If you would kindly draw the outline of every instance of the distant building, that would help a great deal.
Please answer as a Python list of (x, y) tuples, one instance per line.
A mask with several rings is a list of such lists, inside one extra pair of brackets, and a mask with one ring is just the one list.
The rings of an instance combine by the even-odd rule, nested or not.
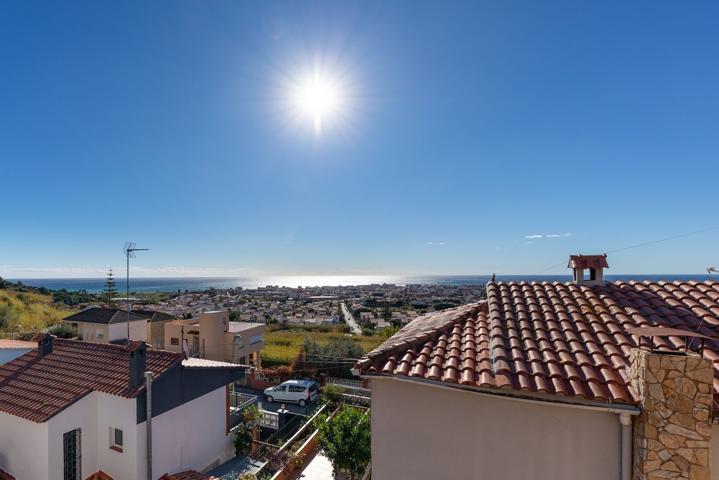
[[(234, 457), (229, 385), (243, 377), (244, 367), (218, 362), (186, 360), (178, 353), (148, 349), (144, 342), (132, 342), (126, 346), (57, 339), (46, 333), (39, 338), (35, 349), (0, 367), (0, 469), (18, 480), (129, 479), (148, 480), (147, 469), (150, 457), (153, 480), (165, 473), (191, 470), (202, 471)], [(146, 370), (153, 373), (150, 408), (152, 423), (152, 449), (147, 446), (147, 413)]]
[(229, 311), (213, 311), (203, 313), (195, 318), (179, 320), (175, 320), (164, 325), (165, 333), (165, 339), (164, 346), (166, 350), (178, 352), (185, 352), (188, 356), (256, 366), (261, 366), (261, 351), (264, 346), (263, 336), (265, 324), (261, 323), (239, 322), (229, 322)]
[(130, 313), (128, 322), (128, 315), (125, 310), (113, 309), (101, 307), (89, 307), (64, 319), (63, 322), (71, 326), (81, 340), (102, 343), (122, 342), (128, 340), (128, 324), (129, 322), (129, 340), (146, 342), (148, 337), (147, 316), (132, 312)]
[(147, 343), (156, 349), (165, 349), (164, 341), (165, 337), (164, 333), (165, 325), (166, 324), (176, 319), (175, 316), (160, 311), (146, 310), (133, 310), (133, 313), (147, 317)]

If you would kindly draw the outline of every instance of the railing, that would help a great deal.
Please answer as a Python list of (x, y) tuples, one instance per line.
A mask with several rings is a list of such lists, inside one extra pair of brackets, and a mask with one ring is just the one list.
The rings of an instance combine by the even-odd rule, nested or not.
[(256, 403), (258, 397), (254, 395), (250, 395), (236, 392), (230, 392), (230, 409), (231, 423), (232, 427), (236, 426), (243, 420), (243, 411), (248, 407)]
[(349, 388), (355, 390), (370, 390), (363, 386), (363, 382), (360, 380), (350, 379), (331, 377), (327, 377), (326, 383), (335, 385)]

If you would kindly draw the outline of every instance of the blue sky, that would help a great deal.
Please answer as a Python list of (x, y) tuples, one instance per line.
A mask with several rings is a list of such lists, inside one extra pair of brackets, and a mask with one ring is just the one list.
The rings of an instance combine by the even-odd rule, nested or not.
[[(715, 2), (334, 2), (178, 2), (37, 2), (28, 0), (0, 3), (0, 179), (4, 206), (0, 229), (0, 275), (7, 277), (98, 276), (109, 266), (122, 266), (121, 246), (128, 238), (152, 249), (135, 262), (141, 275), (348, 274), (427, 274), (538, 273), (565, 273), (562, 263), (570, 253), (600, 253), (651, 240), (718, 226), (719, 153), (719, 4)], [(695, 273), (719, 262), (718, 229), (610, 255), (611, 273)], [(318, 134), (294, 117), (287, 106), (287, 85), (315, 67), (339, 79), (344, 96), (342, 112)]]

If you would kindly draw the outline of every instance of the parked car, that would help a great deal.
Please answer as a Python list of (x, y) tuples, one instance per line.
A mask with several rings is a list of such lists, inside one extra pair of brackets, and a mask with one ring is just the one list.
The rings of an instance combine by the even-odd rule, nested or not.
[(267, 402), (272, 402), (276, 400), (290, 402), (297, 402), (300, 406), (304, 406), (316, 400), (318, 395), (318, 388), (316, 382), (309, 380), (289, 380), (281, 384), (264, 390)]

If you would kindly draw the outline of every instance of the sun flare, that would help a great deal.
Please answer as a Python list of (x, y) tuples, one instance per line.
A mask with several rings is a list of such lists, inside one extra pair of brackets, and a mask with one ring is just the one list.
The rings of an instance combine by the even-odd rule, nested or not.
[(298, 114), (302, 117), (311, 121), (317, 134), (323, 130), (323, 124), (329, 121), (341, 111), (343, 102), (343, 96), (342, 91), (338, 82), (329, 76), (319, 73), (315, 73), (305, 78), (297, 83), (294, 89), (293, 96), (293, 102)]

